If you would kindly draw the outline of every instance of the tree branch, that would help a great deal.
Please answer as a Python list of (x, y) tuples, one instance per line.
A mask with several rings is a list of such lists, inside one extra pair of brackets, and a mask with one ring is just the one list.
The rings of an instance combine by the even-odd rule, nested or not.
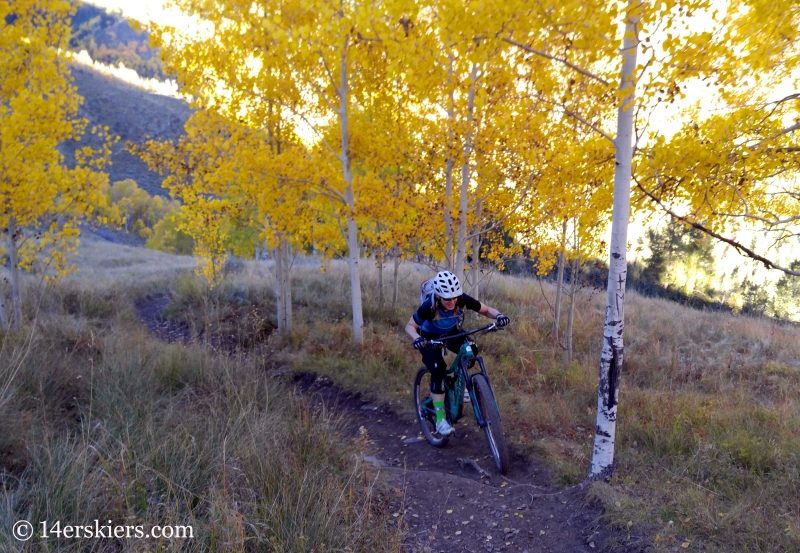
[(565, 114), (573, 118), (582, 123), (596, 132), (608, 140), (616, 146), (616, 142), (613, 138), (598, 127), (579, 116), (566, 108), (561, 106)]
[(565, 59), (550, 55), (545, 52), (538, 50), (507, 37), (503, 37), (501, 40), (518, 47), (528, 52), (562, 63), (577, 72), (587, 77), (597, 81), (606, 86), (611, 84), (598, 76), (573, 64)]
[(638, 179), (635, 179), (636, 186), (658, 206), (673, 217), (714, 238), (733, 247), (737, 252), (762, 263), (766, 268), (779, 270), (789, 275), (796, 276), (800, 276), (800, 272), (783, 267), (772, 261), (758, 254), (736, 241), (732, 239), (725, 237), (698, 223), (676, 213), (666, 206), (653, 194), (648, 190), (642, 186)]
[(329, 65), (328, 65), (323, 53), (320, 50), (319, 54), (324, 66), (330, 81), (336, 92), (337, 96), (341, 93), (340, 92), (330, 69)]

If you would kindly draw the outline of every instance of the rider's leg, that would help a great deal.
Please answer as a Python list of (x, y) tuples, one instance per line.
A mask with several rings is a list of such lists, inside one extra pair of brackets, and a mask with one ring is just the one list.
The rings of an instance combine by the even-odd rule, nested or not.
[[(454, 353), (458, 353), (462, 345), (468, 338), (459, 339), (453, 340), (448, 343), (447, 348)], [(463, 402), (470, 402), (471, 400), (466, 386), (464, 386), (463, 393)]]
[(441, 348), (430, 348), (422, 352), (422, 357), (425, 365), (431, 373), (431, 396), (436, 414), (436, 421), (438, 425), (445, 417), (444, 405), (445, 401), (444, 379), (446, 372), (446, 365), (443, 357)]

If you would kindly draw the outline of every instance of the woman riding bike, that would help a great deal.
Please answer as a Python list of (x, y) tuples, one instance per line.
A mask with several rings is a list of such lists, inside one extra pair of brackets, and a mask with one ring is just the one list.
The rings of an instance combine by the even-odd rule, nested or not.
[[(423, 362), (431, 374), (431, 396), (436, 414), (436, 431), (443, 436), (451, 435), (454, 430), (450, 423), (446, 420), (444, 407), (445, 393), (443, 382), (446, 374), (447, 367), (440, 347), (426, 347), (427, 340), (436, 340), (460, 333), (464, 317), (464, 308), (469, 309), (496, 321), (498, 327), (506, 326), (510, 322), (509, 318), (498, 311), (463, 293), (459, 280), (451, 271), (440, 271), (434, 279), (434, 296), (425, 301), (411, 317), (405, 328), (406, 332), (413, 340), (414, 348), (421, 352)], [(466, 338), (450, 340), (446, 347), (456, 354)]]

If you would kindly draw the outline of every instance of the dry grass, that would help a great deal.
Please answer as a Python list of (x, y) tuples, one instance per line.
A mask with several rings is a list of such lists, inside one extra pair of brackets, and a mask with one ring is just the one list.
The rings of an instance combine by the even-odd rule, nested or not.
[[(614, 481), (593, 486), (591, 496), (604, 502), (607, 519), (618, 530), (617, 539), (649, 551), (669, 551), (686, 543), (689, 551), (800, 551), (800, 361), (800, 329), (766, 320), (691, 310), (669, 302), (644, 298), (630, 293), (626, 305), (626, 361), (622, 378)], [(509, 315), (513, 322), (507, 331), (481, 338), (489, 373), (498, 397), (509, 439), (515, 448), (539, 457), (551, 467), (554, 479), (567, 484), (579, 481), (588, 473), (595, 422), (597, 376), (605, 298), (602, 291), (580, 297), (575, 320), (575, 362), (563, 368), (561, 351), (550, 335), (553, 288), (528, 279), (496, 276), (483, 288), (479, 298)], [(417, 305), (419, 284), (431, 271), (406, 264), (401, 268), (400, 304), (395, 311), (377, 304), (377, 272), (368, 261), (363, 267), (363, 293), (366, 324), (364, 347), (351, 346), (349, 282), (345, 263), (333, 261), (322, 275), (315, 261), (298, 261), (293, 271), (295, 327), (290, 339), (273, 334), (258, 343), (241, 341), (253, 363), (326, 373), (341, 385), (394, 404), (397, 410), (411, 415), (409, 395), (413, 374), (420, 362), (402, 328)], [(212, 292), (184, 269), (162, 262), (172, 280), (162, 281), (154, 272), (149, 285), (134, 288), (141, 294), (152, 288), (170, 291), (173, 301), (168, 313), (208, 328), (209, 321), (227, 321), (216, 331), (247, 328), (241, 317), (255, 309), (268, 321), (274, 321), (273, 277), (270, 263), (249, 262)], [(92, 306), (94, 288), (78, 278), (73, 285), (85, 289), (86, 306)], [(384, 272), (387, 299), (391, 273)], [(109, 275), (109, 294), (114, 294), (114, 277)], [(183, 382), (189, 377), (181, 374), (170, 381)], [(144, 260), (140, 270), (148, 274)]]
[[(84, 271), (56, 287), (46, 287), (35, 318), (18, 334), (1, 337), (0, 368), (0, 551), (21, 551), (23, 544), (12, 537), (12, 524), (21, 519), (79, 524), (110, 520), (121, 525), (191, 525), (195, 536), (193, 540), (79, 540), (34, 538), (25, 545), (25, 551), (154, 550), (217, 551), (398, 551), (400, 537), (386, 522), (370, 468), (360, 463), (359, 444), (341, 439), (340, 421), (330, 413), (316, 411), (264, 372), (261, 359), (254, 356), (220, 355), (207, 348), (188, 348), (156, 341), (134, 318), (133, 299), (152, 290), (168, 290), (190, 265), (183, 259), (161, 258), (161, 254), (136, 249), (128, 258), (126, 248), (101, 244), (81, 261)], [(33, 279), (26, 281), (26, 298), (34, 301), (38, 286)], [(114, 260), (132, 261), (124, 270)]]

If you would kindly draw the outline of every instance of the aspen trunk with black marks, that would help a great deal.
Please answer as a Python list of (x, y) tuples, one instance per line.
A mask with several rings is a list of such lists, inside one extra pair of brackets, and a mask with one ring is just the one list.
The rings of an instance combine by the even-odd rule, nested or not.
[(353, 178), (350, 164), (349, 147), (348, 96), (349, 92), (347, 59), (349, 45), (346, 37), (341, 54), (339, 96), (340, 102), (339, 113), (341, 137), (341, 160), (345, 185), (345, 199), (347, 214), (347, 240), (350, 275), (352, 314), (353, 338), (354, 343), (363, 344), (363, 314), (360, 281), (360, 245), (358, 241), (358, 232), (355, 217), (355, 198), (353, 188)]
[(615, 436), (620, 376), (623, 360), (624, 302), (625, 298), (627, 231), (630, 212), (630, 187), (632, 172), (633, 103), (635, 92), (635, 74), (638, 46), (638, 24), (640, 20), (641, 0), (629, 0), (622, 54), (622, 65), (620, 87), (621, 102), (618, 112), (618, 126), (615, 140), (616, 160), (614, 187), (609, 271), (603, 341), (599, 371), (597, 420), (591, 468), (587, 478), (592, 480), (601, 479), (609, 480), (613, 473)]
[(473, 64), (471, 70), (467, 112), (466, 131), (464, 150), (464, 158), (462, 164), (459, 209), (459, 226), (453, 272), (461, 283), (464, 283), (464, 263), (466, 259), (467, 245), (467, 228), (470, 173), (470, 161), (472, 153), (473, 143), (472, 125), (475, 101), (475, 92), (477, 76), (477, 65)]
[(10, 265), (11, 289), (11, 297), (14, 314), (14, 318), (10, 325), (12, 331), (19, 330), (22, 325), (22, 304), (19, 275), (18, 244), (18, 240), (15, 218), (11, 216), (8, 226), (8, 249)]

